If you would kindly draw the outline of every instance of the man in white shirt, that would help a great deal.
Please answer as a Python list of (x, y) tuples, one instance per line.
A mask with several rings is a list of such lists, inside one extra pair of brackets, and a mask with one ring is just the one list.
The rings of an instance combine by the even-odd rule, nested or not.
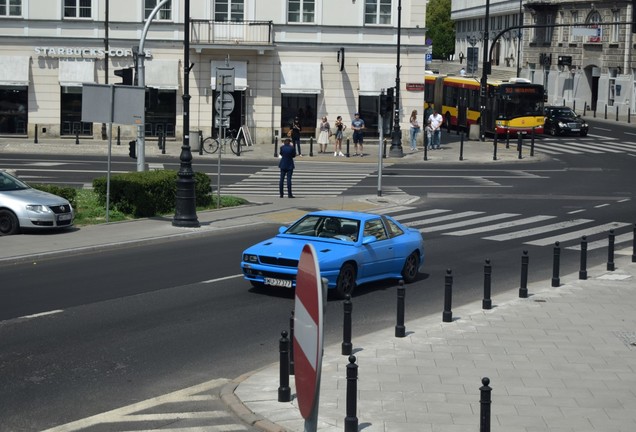
[(440, 115), (435, 107), (433, 110), (433, 114), (431, 114), (428, 120), (432, 131), (431, 149), (440, 149), (441, 135), (441, 128), (443, 124), (443, 118), (441, 114)]

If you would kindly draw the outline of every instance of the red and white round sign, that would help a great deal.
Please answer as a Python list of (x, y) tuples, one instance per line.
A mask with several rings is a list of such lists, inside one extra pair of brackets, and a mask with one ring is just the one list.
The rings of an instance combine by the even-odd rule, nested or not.
[(301, 414), (306, 420), (310, 417), (318, 403), (318, 399), (323, 347), (323, 294), (319, 267), (314, 247), (310, 244), (306, 244), (303, 248), (299, 261), (295, 295), (294, 330), (294, 338), (293, 342), (296, 391)]

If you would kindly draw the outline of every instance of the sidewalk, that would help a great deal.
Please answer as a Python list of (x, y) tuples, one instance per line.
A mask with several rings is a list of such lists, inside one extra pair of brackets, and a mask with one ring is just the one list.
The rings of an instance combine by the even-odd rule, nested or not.
[[(633, 432), (636, 428), (636, 284), (634, 277), (636, 267), (628, 255), (616, 259), (617, 271), (607, 272), (604, 265), (588, 269), (589, 280), (577, 280), (578, 274), (564, 277), (559, 288), (550, 288), (550, 281), (529, 286), (529, 299), (518, 299), (516, 289), (493, 300), (493, 310), (481, 310), (481, 300), (453, 310), (453, 323), (442, 323), (442, 304), (439, 315), (420, 317), (406, 304), (406, 338), (395, 338), (393, 328), (356, 338), (354, 328), (353, 349), (358, 365), (357, 416), (360, 430), (367, 432), (462, 432), (480, 430), (480, 390), (482, 377), (489, 377), (492, 390), (491, 430), (504, 432)], [(247, 421), (267, 431), (303, 431), (303, 423), (295, 398), (294, 377), (290, 377), (292, 403), (278, 403), (279, 365), (275, 364), (242, 377), (225, 390), (225, 400)], [(339, 345), (326, 347), (323, 360), (318, 431), (343, 431), (346, 412), (346, 376), (347, 356), (341, 355)], [(631, 248), (621, 254), (631, 255)], [(343, 319), (332, 315), (326, 319)]]

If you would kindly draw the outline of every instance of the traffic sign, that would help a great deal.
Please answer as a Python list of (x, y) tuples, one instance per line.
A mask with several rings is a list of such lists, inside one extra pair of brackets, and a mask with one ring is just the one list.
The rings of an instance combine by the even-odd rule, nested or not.
[[(223, 100), (221, 100), (221, 94), (218, 95), (215, 101), (215, 108), (216, 112), (225, 116), (229, 115), (233, 111), (235, 104), (234, 96), (230, 93), (223, 93)], [(223, 108), (223, 113), (221, 113), (221, 105)]]
[(295, 293), (294, 328), (294, 338), (293, 343), (296, 390), (300, 412), (303, 418), (310, 420), (317, 418), (317, 411), (323, 348), (323, 320), (324, 316), (323, 305), (323, 292), (319, 266), (315, 249), (311, 244), (306, 244), (303, 248), (299, 261)]

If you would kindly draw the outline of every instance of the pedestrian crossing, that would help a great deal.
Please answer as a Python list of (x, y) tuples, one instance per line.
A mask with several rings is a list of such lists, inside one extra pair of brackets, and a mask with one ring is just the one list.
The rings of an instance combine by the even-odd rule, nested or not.
[[(577, 136), (556, 138), (549, 137), (539, 140), (535, 140), (534, 147), (536, 151), (551, 155), (560, 155), (565, 154), (576, 155), (589, 154), (587, 155), (602, 154), (622, 154), (627, 153), (636, 155), (636, 142), (628, 142), (620, 141), (616, 138), (590, 134), (585, 137), (575, 137)], [(526, 141), (523, 146), (529, 146), (531, 144)]]
[[(359, 164), (351, 164), (344, 167), (340, 164), (305, 162), (296, 162), (296, 168), (293, 174), (293, 194), (302, 197), (312, 196), (323, 197), (335, 197), (353, 186), (377, 170), (377, 164)], [(222, 186), (221, 190), (223, 194), (242, 196), (279, 196), (279, 186), (280, 170), (276, 167), (267, 167), (234, 184)], [(402, 192), (395, 189), (386, 193), (394, 195)]]
[(539, 215), (525, 216), (518, 213), (491, 213), (473, 210), (456, 212), (452, 210), (439, 208), (415, 211), (413, 207), (402, 206), (386, 209), (384, 213), (391, 215), (405, 226), (416, 228), (424, 234), (438, 233), (444, 235), (457, 237), (477, 235), (484, 240), (500, 242), (519, 240), (524, 244), (536, 246), (553, 246), (557, 241), (566, 249), (579, 250), (582, 237), (586, 236), (589, 250), (607, 247), (609, 230), (615, 230), (615, 244), (631, 242), (633, 237), (630, 227), (632, 223), (619, 221), (601, 222), (590, 219), (573, 219), (559, 220), (555, 215)]

